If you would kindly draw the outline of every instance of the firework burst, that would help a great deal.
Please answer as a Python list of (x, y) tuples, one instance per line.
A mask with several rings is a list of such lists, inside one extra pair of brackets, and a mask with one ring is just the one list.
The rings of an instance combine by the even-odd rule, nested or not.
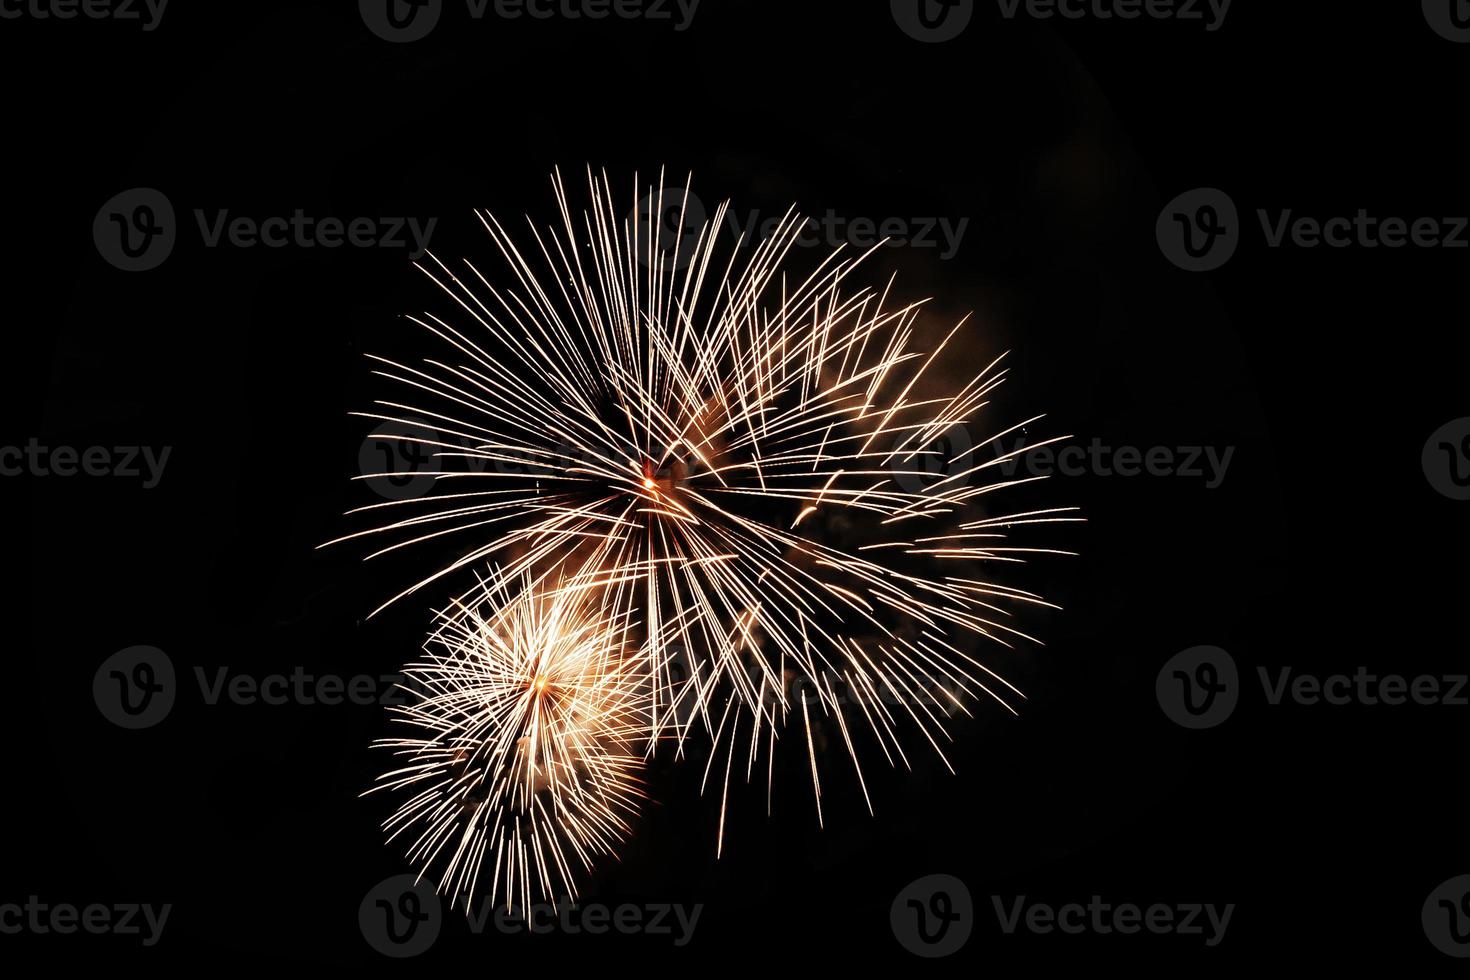
[[(370, 536), (384, 541), (374, 554), (454, 542), (460, 556), (390, 601), (489, 560), (498, 567), (486, 590), (499, 593), (526, 573), (598, 581), (620, 617), (638, 612), (641, 654), (650, 683), (649, 738), (685, 733), (694, 717), (712, 738), (706, 774), (751, 774), (794, 720), (810, 765), (820, 821), (821, 788), (814, 726), (839, 736), (867, 796), (857, 735), (876, 740), (890, 764), (907, 764), (905, 731), (943, 756), (947, 721), (979, 697), (1011, 708), (1020, 693), (984, 665), (975, 639), (1008, 645), (1030, 638), (1014, 625), (1013, 609), (1043, 598), (992, 580), (985, 568), (1045, 550), (1007, 546), (1005, 532), (1015, 526), (1074, 519), (1070, 508), (995, 515), (979, 508), (980, 497), (1033, 479), (989, 478), (1013, 454), (946, 453), (944, 436), (957, 426), (973, 426), (1006, 373), (997, 356), (959, 385), (946, 384), (937, 365), (966, 321), (933, 344), (921, 343), (920, 303), (893, 303), (889, 289), (852, 284), (863, 259), (839, 249), (807, 271), (792, 272), (791, 252), (805, 226), (792, 210), (763, 242), (721, 242), (727, 204), (703, 224), (688, 218), (689, 191), (666, 191), (662, 179), (647, 200), (675, 205), (672, 225), (619, 211), (606, 177), (588, 172), (589, 206), (574, 210), (559, 174), (553, 177), (560, 226), (530, 229), (520, 245), (488, 211), (478, 215), (511, 275), (499, 284), (468, 261), (454, 268), (432, 255), (419, 267), (453, 303), (453, 315), (409, 318), (435, 338), (436, 351), (417, 364), (374, 357), (375, 369), (400, 391), (364, 416), (413, 430), (433, 426), (435, 493), (355, 511), (373, 526), (341, 540)], [(973, 442), (977, 450), (1039, 420), (1033, 417)]]
[(642, 661), (627, 652), (628, 620), (606, 607), (605, 592), (523, 581), (515, 594), (486, 581), (443, 613), (425, 648), (426, 658), (405, 670), (412, 703), (392, 710), (415, 734), (376, 743), (400, 757), (398, 766), (380, 778), (379, 787), (411, 794), (385, 823), (390, 839), (405, 838), (409, 860), (426, 870), (441, 866), (438, 889), (467, 905), (480, 888), (525, 909), (534, 896), (553, 902), (576, 894), (577, 873), (591, 868), (595, 858), (613, 853), (644, 795), (638, 778), (648, 737), (650, 688), (640, 670)]

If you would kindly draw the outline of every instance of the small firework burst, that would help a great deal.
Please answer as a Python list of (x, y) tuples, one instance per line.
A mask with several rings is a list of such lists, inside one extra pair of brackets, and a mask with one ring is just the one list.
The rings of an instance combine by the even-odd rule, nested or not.
[(426, 873), (439, 866), (438, 890), (467, 906), (481, 889), (510, 906), (577, 895), (577, 878), (600, 856), (611, 854), (625, 834), (644, 794), (639, 779), (649, 731), (649, 684), (627, 647), (628, 617), (610, 611), (600, 590), (523, 580), (515, 593), (486, 582), (445, 610), (425, 646), (425, 658), (405, 670), (411, 703), (391, 710), (415, 734), (377, 742), (401, 759), (374, 787), (411, 793), (385, 824), (390, 839), (405, 838), (409, 859)]

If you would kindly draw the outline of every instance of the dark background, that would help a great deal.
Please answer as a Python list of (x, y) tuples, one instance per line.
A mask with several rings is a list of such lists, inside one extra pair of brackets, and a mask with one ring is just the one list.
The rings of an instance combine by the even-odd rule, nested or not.
[[(381, 765), (366, 746), (386, 731), (381, 707), (206, 706), (187, 696), (157, 728), (126, 733), (97, 713), (90, 681), (106, 656), (137, 643), (163, 648), (179, 670), (388, 674), (414, 655), (426, 621), (411, 605), (362, 622), (405, 579), (322, 542), (350, 529), (341, 512), (374, 499), (352, 482), (367, 424), (347, 416), (377, 395), (362, 353), (418, 350), (400, 314), (440, 307), (401, 249), (204, 249), (191, 213), (437, 216), (436, 252), (489, 257), (471, 208), (551, 219), (550, 169), (606, 168), (616, 184), (692, 170), (700, 197), (748, 210), (971, 219), (958, 255), (891, 247), (870, 261), (944, 316), (975, 310), (974, 359), (1011, 349), (1012, 375), (990, 418), (1006, 423), (1047, 411), (1049, 432), (1121, 446), (1235, 446), (1227, 479), (1085, 477), (1053, 480), (1016, 504), (1080, 504), (1090, 523), (1047, 537), (1082, 554), (1028, 565), (1016, 578), (1066, 607), (1027, 622), (1047, 646), (993, 661), (1029, 698), (1016, 719), (987, 704), (956, 729), (955, 776), (917, 752), (914, 771), (873, 774), (874, 818), (851, 787), (833, 786), (820, 831), (801, 780), (780, 787), (770, 820), (759, 790), (741, 794), (723, 858), (714, 859), (716, 796), (698, 796), (698, 767), (654, 766), (651, 805), (617, 864), (602, 866), (583, 900), (704, 903), (693, 943), (678, 950), (665, 937), (473, 936), (453, 914), (422, 965), (451, 971), (651, 966), (991, 970), (1057, 962), (1455, 965), (1425, 940), (1419, 908), (1435, 885), (1470, 870), (1461, 799), (1465, 782), (1464, 707), (1266, 706), (1256, 683), (1220, 728), (1186, 732), (1160, 712), (1153, 681), (1167, 658), (1199, 643), (1225, 647), (1243, 670), (1461, 672), (1463, 506), (1435, 493), (1419, 465), (1425, 439), (1464, 411), (1463, 251), (1266, 249), (1254, 209), (1412, 217), (1466, 214), (1463, 106), (1470, 49), (1436, 37), (1416, 5), (1236, 3), (1218, 33), (1197, 23), (1006, 21), (984, 2), (960, 39), (921, 45), (898, 29), (886, 3), (703, 2), (689, 31), (642, 21), (469, 22), (458, 4), (428, 40), (396, 46), (372, 36), (351, 4), (172, 4), (156, 32), (111, 22), (0, 20), (9, 182), (5, 223), (7, 444), (173, 446), (163, 484), (149, 491), (126, 479), (9, 479), (7, 550), (28, 629), (12, 635), (1, 901), (174, 903), (157, 947), (123, 936), (0, 936), (0, 956), (284, 964), (386, 964), (359, 935), (356, 906), (371, 885), (409, 868), (380, 838), (388, 800), (358, 797)], [(990, 899), (1109, 901), (1236, 904), (1225, 942), (1210, 950), (1199, 937), (1003, 935)], [(1204, 276), (1179, 271), (1159, 254), (1153, 224), (1166, 200), (1199, 185), (1226, 189), (1251, 227), (1231, 263)], [(894, 941), (888, 906), (910, 880), (939, 872), (961, 877), (975, 899), (975, 935), (953, 958), (923, 962)], [(114, 193), (158, 187), (179, 211), (180, 245), (158, 270), (127, 274), (105, 263), (92, 242), (92, 218)]]

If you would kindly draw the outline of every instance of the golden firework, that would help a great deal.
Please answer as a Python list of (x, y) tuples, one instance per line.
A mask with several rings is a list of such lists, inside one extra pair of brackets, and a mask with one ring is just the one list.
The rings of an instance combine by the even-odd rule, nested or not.
[(384, 825), (390, 839), (405, 838), (409, 859), (424, 869), (439, 868), (438, 890), (466, 903), (482, 889), (511, 905), (576, 896), (576, 877), (625, 837), (643, 794), (639, 778), (649, 730), (650, 687), (640, 671), (643, 660), (627, 651), (627, 619), (609, 610), (602, 591), (524, 580), (515, 594), (485, 582), (445, 611), (425, 647), (425, 658), (406, 669), (408, 704), (391, 710), (414, 734), (377, 742), (401, 758), (376, 788), (411, 793)]
[(588, 172), (589, 206), (574, 211), (559, 174), (552, 178), (561, 222), (518, 241), (487, 211), (478, 215), (511, 275), (500, 283), (467, 261), (454, 269), (432, 254), (420, 267), (452, 303), (452, 315), (409, 317), (436, 339), (435, 351), (416, 364), (375, 357), (375, 372), (395, 383), (400, 394), (362, 415), (411, 430), (434, 427), (435, 493), (359, 509), (374, 525), (347, 537), (384, 539), (376, 554), (454, 542), (460, 556), (392, 599), (392, 603), (448, 576), (495, 562), (486, 594), (501, 594), (524, 575), (555, 575), (601, 591), (620, 622), (638, 618), (641, 669), (650, 682), (647, 737), (684, 737), (693, 718), (711, 738), (707, 772), (737, 773), (737, 741), (747, 780), (792, 720), (799, 724), (821, 818), (817, 726), (838, 735), (864, 789), (858, 726), (892, 764), (907, 764), (906, 731), (944, 757), (947, 721), (978, 697), (990, 697), (1010, 710), (1020, 693), (986, 666), (971, 640), (1032, 640), (1013, 623), (1015, 606), (1048, 604), (1039, 596), (994, 580), (984, 569), (1048, 549), (1009, 546), (1006, 533), (1016, 526), (1077, 519), (1068, 507), (999, 515), (979, 509), (981, 497), (1037, 478), (990, 478), (1015, 453), (978, 453), (1041, 416), (972, 439), (964, 451), (946, 451), (945, 436), (958, 427), (971, 433), (1005, 374), (1000, 358), (965, 357), (978, 368), (952, 384), (939, 366), (967, 321), (926, 343), (918, 303), (895, 303), (891, 290), (855, 283), (864, 256), (837, 250), (797, 272), (791, 255), (804, 221), (790, 210), (764, 241), (721, 245), (726, 204), (704, 222), (691, 219), (690, 191), (651, 190), (655, 216), (619, 211), (607, 178)]

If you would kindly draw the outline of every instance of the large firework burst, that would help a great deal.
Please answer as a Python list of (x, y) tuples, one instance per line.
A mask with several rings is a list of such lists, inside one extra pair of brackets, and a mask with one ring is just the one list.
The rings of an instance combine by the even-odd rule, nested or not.
[(406, 837), (409, 859), (423, 868), (441, 867), (438, 889), (468, 903), (480, 888), (527, 908), (533, 898), (555, 901), (576, 894), (577, 869), (589, 869), (595, 857), (612, 853), (644, 793), (638, 779), (648, 739), (650, 690), (638, 659), (626, 651), (627, 619), (607, 608), (605, 592), (524, 581), (515, 594), (486, 581), (445, 611), (425, 647), (426, 658), (405, 670), (411, 703), (392, 711), (414, 734), (376, 743), (403, 758), (376, 786), (412, 793), (385, 824), (391, 838)]
[[(997, 356), (961, 384), (947, 384), (936, 366), (965, 320), (932, 345), (920, 343), (920, 303), (892, 303), (890, 289), (851, 284), (863, 258), (839, 249), (807, 271), (789, 271), (804, 222), (789, 211), (764, 242), (721, 243), (726, 204), (705, 224), (689, 220), (687, 191), (652, 190), (654, 219), (675, 201), (673, 224), (618, 210), (608, 181), (588, 171), (589, 206), (574, 210), (559, 174), (553, 178), (561, 226), (530, 230), (520, 246), (491, 213), (478, 214), (512, 278), (501, 285), (468, 261), (454, 269), (433, 255), (420, 267), (454, 304), (452, 315), (409, 318), (436, 338), (437, 351), (413, 364), (375, 357), (376, 371), (400, 387), (365, 417), (397, 424), (416, 442), (425, 423), (433, 427), (435, 493), (361, 509), (376, 525), (356, 534), (388, 537), (378, 554), (411, 546), (456, 543), (460, 556), (394, 599), (468, 568), (498, 563), (487, 590), (499, 593), (524, 574), (555, 574), (604, 589), (620, 616), (638, 612), (643, 665), (651, 681), (650, 740), (696, 715), (713, 740), (707, 770), (750, 773), (792, 718), (800, 723), (820, 812), (821, 792), (813, 727), (839, 735), (867, 794), (851, 720), (877, 740), (889, 762), (906, 764), (905, 729), (943, 755), (947, 719), (986, 695), (1008, 708), (1019, 692), (986, 667), (972, 640), (1030, 640), (1011, 621), (1016, 604), (1045, 604), (1040, 596), (991, 580), (984, 567), (1040, 550), (1006, 545), (1007, 528), (1071, 518), (1066, 508), (995, 515), (977, 507), (981, 496), (1031, 479), (986, 479), (1011, 454), (946, 453), (944, 436), (957, 426), (973, 426), (1005, 372)], [(1038, 420), (1028, 419), (971, 442), (978, 449)]]

